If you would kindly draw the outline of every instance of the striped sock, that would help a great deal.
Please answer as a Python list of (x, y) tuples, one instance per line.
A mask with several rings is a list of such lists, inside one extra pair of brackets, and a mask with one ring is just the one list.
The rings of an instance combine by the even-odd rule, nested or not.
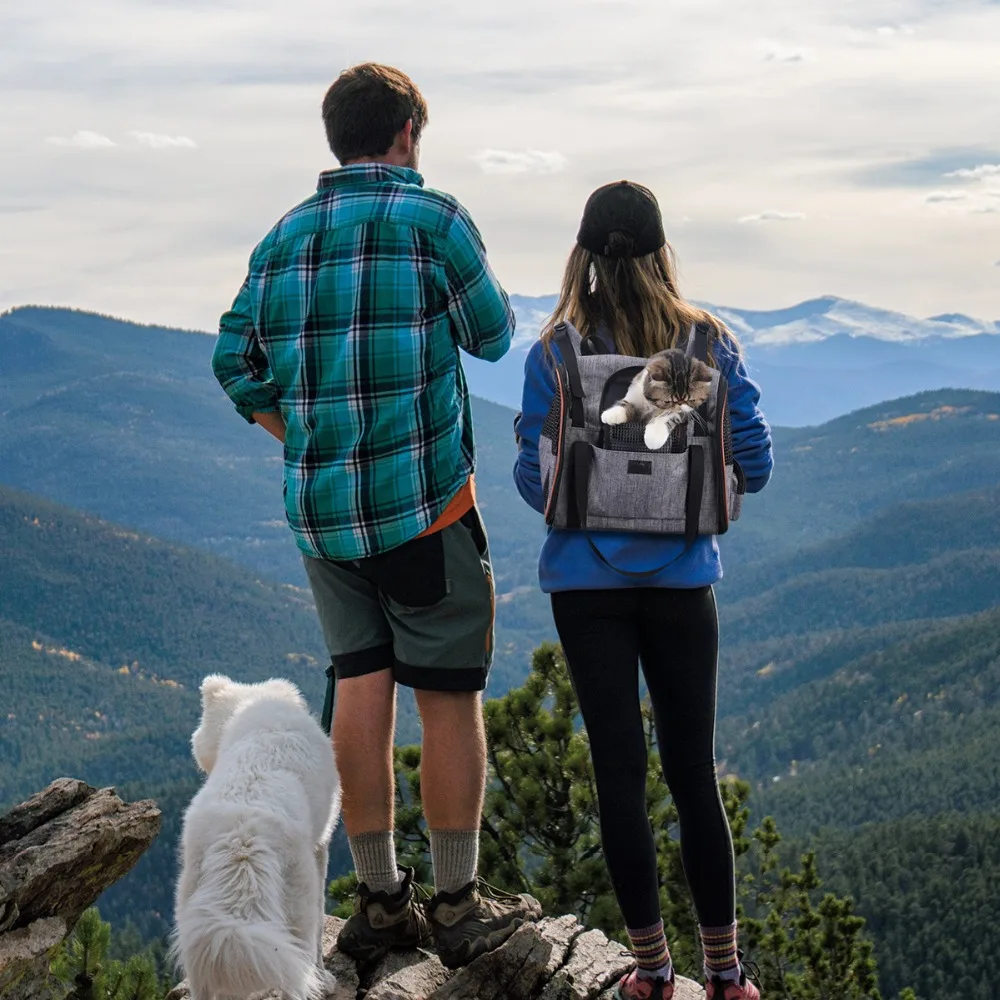
[(638, 929), (626, 928), (637, 961), (638, 971), (641, 978), (648, 979), (662, 978), (669, 981), (672, 973), (672, 964), (669, 950), (665, 936), (663, 923), (661, 919), (656, 924), (646, 928)]
[(704, 968), (707, 978), (717, 977), (723, 980), (739, 981), (741, 972), (737, 954), (737, 923), (723, 927), (700, 927), (700, 931), (704, 954)]

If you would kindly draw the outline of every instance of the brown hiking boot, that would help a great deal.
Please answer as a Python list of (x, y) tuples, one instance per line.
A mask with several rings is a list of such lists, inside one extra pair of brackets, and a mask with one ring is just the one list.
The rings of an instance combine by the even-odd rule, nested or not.
[(365, 883), (359, 884), (352, 915), (341, 930), (337, 942), (337, 949), (363, 964), (372, 964), (379, 961), (391, 950), (406, 950), (428, 945), (431, 937), (427, 919), (414, 898), (413, 869), (400, 867), (400, 871), (405, 874), (399, 891), (392, 895), (384, 891), (372, 892)]
[(535, 898), (529, 895), (512, 895), (498, 890), (478, 878), (455, 893), (438, 892), (424, 905), (428, 915), (439, 958), (443, 965), (453, 969), (468, 964), (481, 955), (498, 947), (525, 922), (536, 920), (541, 916), (541, 906)]

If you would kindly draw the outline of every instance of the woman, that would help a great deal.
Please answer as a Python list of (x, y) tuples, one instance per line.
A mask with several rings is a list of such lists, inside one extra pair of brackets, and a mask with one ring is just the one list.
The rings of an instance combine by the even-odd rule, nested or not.
[[(718, 621), (712, 585), (723, 576), (715, 536), (701, 536), (689, 547), (680, 536), (549, 531), (541, 552), (539, 573), (542, 589), (550, 594), (554, 617), (590, 741), (600, 810), (602, 842), (611, 879), (637, 960), (637, 967), (617, 985), (618, 1000), (669, 1000), (674, 994), (674, 975), (659, 908), (657, 860), (645, 802), (646, 751), (638, 691), (638, 668), (641, 664), (654, 712), (664, 774), (679, 813), (682, 860), (701, 928), (708, 1000), (759, 1000), (760, 994), (742, 970), (736, 940), (734, 864), (731, 834), (720, 796), (714, 756), (718, 637)], [(734, 452), (751, 494), (766, 486), (772, 467), (770, 430), (758, 407), (759, 389), (749, 378), (738, 344), (722, 322), (681, 298), (657, 202), (646, 188), (624, 181), (597, 189), (588, 201), (554, 314), (527, 357), (515, 481), (523, 498), (539, 512), (544, 508), (537, 443), (556, 388), (551, 341), (556, 323), (570, 321), (584, 337), (594, 333), (615, 353), (642, 358), (687, 342), (693, 323), (707, 323), (711, 327), (710, 360), (728, 381)]]

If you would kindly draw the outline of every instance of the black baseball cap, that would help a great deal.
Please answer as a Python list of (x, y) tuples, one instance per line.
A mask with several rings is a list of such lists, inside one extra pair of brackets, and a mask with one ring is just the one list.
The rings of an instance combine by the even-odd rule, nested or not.
[(616, 257), (636, 257), (648, 255), (662, 248), (666, 242), (659, 206), (652, 192), (640, 184), (624, 180), (602, 186), (592, 193), (586, 204), (576, 242), (583, 248), (599, 256)]

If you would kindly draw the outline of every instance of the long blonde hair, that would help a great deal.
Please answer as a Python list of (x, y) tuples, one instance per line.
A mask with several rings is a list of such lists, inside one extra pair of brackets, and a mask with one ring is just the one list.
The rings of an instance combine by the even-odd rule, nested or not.
[(720, 319), (686, 301), (677, 290), (673, 248), (667, 243), (660, 249), (644, 256), (612, 258), (596, 255), (576, 244), (568, 258), (558, 302), (541, 333), (541, 340), (549, 346), (556, 324), (569, 321), (585, 338), (603, 324), (613, 335), (617, 353), (642, 359), (671, 348), (686, 345), (692, 324), (704, 323), (710, 327), (710, 361), (715, 364), (711, 348), (719, 338), (737, 355), (740, 350), (737, 340)]

